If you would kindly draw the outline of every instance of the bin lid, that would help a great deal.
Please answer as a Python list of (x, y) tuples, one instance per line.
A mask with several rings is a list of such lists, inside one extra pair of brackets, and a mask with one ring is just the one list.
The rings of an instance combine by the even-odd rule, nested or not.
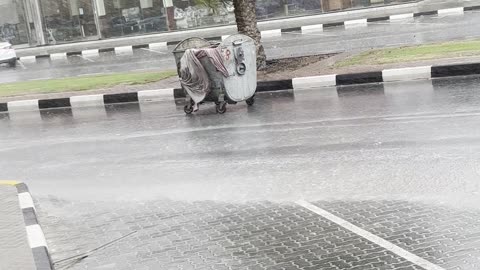
[(184, 40), (177, 44), (174, 49), (173, 52), (182, 52), (188, 49), (202, 48), (210, 46), (212, 44), (207, 40), (202, 38), (196, 37), (192, 37)]

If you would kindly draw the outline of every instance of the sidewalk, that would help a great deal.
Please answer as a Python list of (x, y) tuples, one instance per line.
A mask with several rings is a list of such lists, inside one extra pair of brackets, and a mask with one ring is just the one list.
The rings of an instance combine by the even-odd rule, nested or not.
[(25, 224), (22, 212), (20, 208), (17, 193), (17, 188), (14, 186), (0, 184), (0, 244), (0, 269), (27, 269), (25, 270), (35, 269), (35, 265), (33, 255), (28, 242), (25, 228)]
[[(333, 24), (351, 20), (374, 18), (383, 18), (392, 15), (410, 13), (421, 13), (428, 12), (455, 7), (470, 7), (480, 5), (480, 0), (462, 1), (458, 0), (450, 1), (438, 1), (427, 0), (419, 2), (353, 10), (331, 13), (317, 15), (305, 16), (259, 22), (258, 26), (261, 31), (277, 30), (282, 31), (309, 25), (324, 24)], [(228, 25), (208, 28), (189, 30), (148, 35), (127, 37), (94, 41), (89, 41), (67, 44), (31, 48), (17, 49), (17, 56), (22, 57), (48, 55), (56, 53), (64, 53), (81, 52), (85, 50), (111, 49), (116, 47), (131, 46), (145, 46), (149, 44), (164, 46), (170, 43), (175, 43), (189, 36), (197, 36), (207, 38), (219, 37), (225, 35), (230, 35), (236, 33), (236, 25)]]

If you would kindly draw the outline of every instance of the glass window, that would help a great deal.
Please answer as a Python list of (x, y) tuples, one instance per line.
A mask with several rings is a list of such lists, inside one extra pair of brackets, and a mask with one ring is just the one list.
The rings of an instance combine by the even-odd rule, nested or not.
[(99, 20), (103, 37), (109, 37), (140, 34), (145, 33), (167, 31), (168, 29), (166, 16), (164, 6), (162, 1), (154, 0), (97, 0), (97, 4), (99, 7)]
[(91, 0), (48, 0), (46, 1), (41, 1), (41, 5), (44, 21), (46, 36), (48, 43), (52, 44), (70, 41), (86, 39), (97, 39), (97, 31), (93, 7)]
[[(225, 4), (220, 0), (0, 0), (0, 39), (9, 40), (14, 44), (29, 43), (33, 45), (53, 44), (73, 41), (115, 37), (191, 29), (216, 25), (235, 24), (235, 17), (232, 3)], [(315, 14), (387, 4), (411, 2), (413, 0), (257, 0), (256, 5), (257, 18), (261, 20), (310, 14)]]
[(185, 29), (199, 27), (204, 27), (214, 25), (218, 25), (231, 24), (235, 23), (235, 17), (233, 11), (233, 7), (231, 3), (222, 4), (220, 0), (174, 0), (173, 3), (175, 9), (174, 16), (176, 29)]
[(0, 0), (0, 40), (9, 42), (14, 45), (28, 43), (29, 41), (29, 36), (27, 28), (27, 24), (24, 12), (24, 9), (22, 1), (8, 0)]

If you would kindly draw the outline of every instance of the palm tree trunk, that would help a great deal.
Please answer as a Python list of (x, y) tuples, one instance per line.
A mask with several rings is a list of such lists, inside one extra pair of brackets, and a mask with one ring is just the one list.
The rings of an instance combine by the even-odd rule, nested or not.
[(263, 47), (261, 43), (261, 35), (259, 30), (257, 27), (256, 11), (255, 4), (255, 0), (233, 0), (234, 10), (238, 32), (248, 36), (255, 40), (257, 57), (257, 69), (260, 70), (264, 69), (266, 66), (266, 55)]

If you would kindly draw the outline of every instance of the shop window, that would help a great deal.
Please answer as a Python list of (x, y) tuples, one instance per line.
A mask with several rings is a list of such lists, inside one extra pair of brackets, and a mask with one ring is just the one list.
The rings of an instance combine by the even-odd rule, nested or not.
[(13, 44), (19, 44), (28, 43), (28, 34), (26, 18), (25, 17), (23, 5), (21, 1), (9, 0), (0, 0), (0, 41), (7, 41)]

